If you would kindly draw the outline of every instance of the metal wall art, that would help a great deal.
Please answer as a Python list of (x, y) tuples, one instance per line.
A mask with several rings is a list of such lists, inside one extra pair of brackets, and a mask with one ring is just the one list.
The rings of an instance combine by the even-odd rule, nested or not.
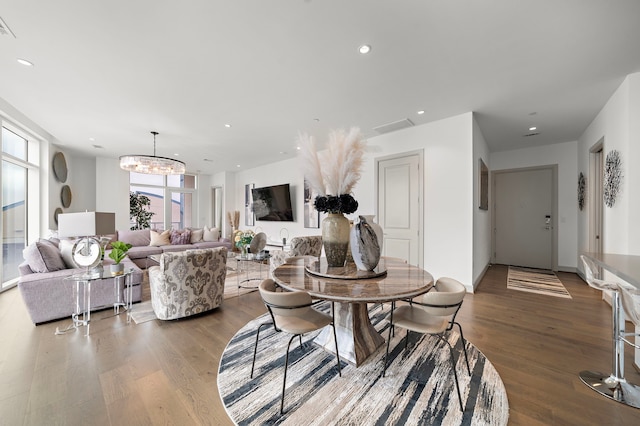
[(607, 154), (605, 162), (604, 179), (604, 191), (603, 195), (604, 201), (607, 207), (613, 207), (616, 201), (617, 196), (620, 189), (622, 174), (620, 153), (616, 150), (612, 150)]
[(57, 180), (62, 183), (65, 183), (67, 179), (68, 171), (65, 157), (62, 152), (58, 152), (53, 156), (52, 166), (54, 174)]
[(581, 211), (583, 210), (585, 202), (585, 201), (586, 180), (584, 175), (581, 171), (579, 174), (578, 181), (577, 198), (578, 196), (578, 206)]

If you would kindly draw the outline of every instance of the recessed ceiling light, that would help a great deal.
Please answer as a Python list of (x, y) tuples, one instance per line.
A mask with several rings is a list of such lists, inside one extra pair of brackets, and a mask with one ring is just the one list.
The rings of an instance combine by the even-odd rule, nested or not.
[(297, 150), (301, 150), (301, 147), (299, 146), (296, 147)]
[(89, 141), (95, 141), (95, 138), (91, 137), (89, 137)]
[(529, 128), (529, 131), (533, 131), (537, 130), (537, 127), (535, 126), (533, 126)]
[(418, 113), (417, 114), (421, 115), (425, 113), (425, 112), (424, 110), (420, 110), (416, 112)]
[(95, 144), (91, 146), (95, 147), (93, 148), (100, 149), (104, 149), (104, 147), (100, 145)]
[(371, 46), (369, 45), (363, 44), (365, 45), (361, 45), (358, 49), (359, 53), (364, 55), (370, 53), (371, 50)]
[(225, 124), (224, 127), (229, 128), (233, 127), (230, 125), (232, 124)]
[(24, 59), (19, 58), (18, 57), (17, 62), (23, 65), (31, 67), (35, 65), (33, 63), (29, 61)]
[(177, 153), (174, 153), (174, 156), (178, 156), (181, 154)]
[(240, 168), (242, 166), (238, 164), (238, 165), (235, 166), (238, 168)]
[(314, 118), (315, 123), (316, 122), (319, 122), (321, 120), (318, 118)]

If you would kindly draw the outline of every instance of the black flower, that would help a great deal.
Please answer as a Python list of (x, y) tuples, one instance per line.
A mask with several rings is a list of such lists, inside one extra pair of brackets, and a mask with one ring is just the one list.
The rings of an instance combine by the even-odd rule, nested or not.
[(315, 199), (314, 205), (316, 209), (321, 212), (350, 214), (355, 212), (358, 207), (358, 202), (349, 194), (342, 194), (338, 196), (329, 195), (325, 196), (317, 196)]

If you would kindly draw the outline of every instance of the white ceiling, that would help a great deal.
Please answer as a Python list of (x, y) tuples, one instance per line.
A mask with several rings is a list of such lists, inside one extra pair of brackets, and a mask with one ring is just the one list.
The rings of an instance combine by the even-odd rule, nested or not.
[[(417, 125), (470, 111), (476, 112), (479, 125), (492, 151), (577, 140), (627, 74), (640, 71), (640, 0), (604, 0), (348, 0), (192, 0), (187, 2), (148, 0), (2, 0), (0, 16), (16, 36), (0, 36), (0, 97), (56, 138), (56, 144), (88, 155), (114, 157), (124, 154), (152, 154), (153, 148), (152, 130), (158, 131), (157, 156), (180, 154), (189, 171), (209, 173), (249, 168), (294, 156), (298, 132), (309, 132), (323, 142), (329, 129), (358, 125), (368, 138), (378, 134), (372, 128), (406, 118)], [(362, 56), (356, 50), (363, 43), (373, 46), (370, 55)], [(31, 68), (16, 63), (19, 57), (35, 63)], [(539, 136), (524, 137), (535, 124)]]

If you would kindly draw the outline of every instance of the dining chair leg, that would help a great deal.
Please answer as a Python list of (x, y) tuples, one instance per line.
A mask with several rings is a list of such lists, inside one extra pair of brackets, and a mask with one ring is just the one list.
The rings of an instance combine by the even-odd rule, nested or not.
[(456, 361), (453, 349), (449, 342), (441, 335), (436, 335), (439, 339), (443, 341), (449, 347), (451, 363), (455, 381), (456, 388), (459, 400), (460, 408), (463, 413), (464, 411), (464, 407), (462, 403), (461, 391), (460, 393), (458, 378), (456, 370)]
[(286, 383), (287, 372), (288, 366), (288, 362), (290, 346), (293, 340), (295, 339), (296, 335), (293, 335), (289, 341), (285, 358), (285, 364), (283, 380), (282, 392), (280, 410), (280, 412), (281, 416), (284, 412), (283, 407), (284, 409), (284, 402)]
[(390, 342), (392, 337), (393, 323), (393, 306), (392, 304), (392, 309), (390, 315), (389, 333), (387, 341), (385, 357), (384, 358), (383, 373), (382, 377), (385, 377), (387, 366), (387, 361), (389, 352)]
[(409, 336), (409, 329), (407, 329), (406, 333), (404, 349), (406, 351), (408, 346)]
[(455, 322), (459, 329), (461, 338), (461, 342), (463, 349), (465, 357), (465, 359), (469, 375), (471, 375), (466, 346), (466, 341), (463, 334), (461, 326), (459, 323)]
[(338, 346), (337, 335), (334, 322), (331, 324), (333, 330), (334, 340), (336, 352), (337, 364), (339, 372), (339, 376), (341, 377), (341, 369), (339, 353)]
[(259, 325), (256, 335), (256, 339), (255, 341), (253, 358), (251, 371), (250, 378), (253, 378), (255, 364), (257, 349), (260, 331), (263, 326), (267, 326), (273, 324), (270, 322)]

